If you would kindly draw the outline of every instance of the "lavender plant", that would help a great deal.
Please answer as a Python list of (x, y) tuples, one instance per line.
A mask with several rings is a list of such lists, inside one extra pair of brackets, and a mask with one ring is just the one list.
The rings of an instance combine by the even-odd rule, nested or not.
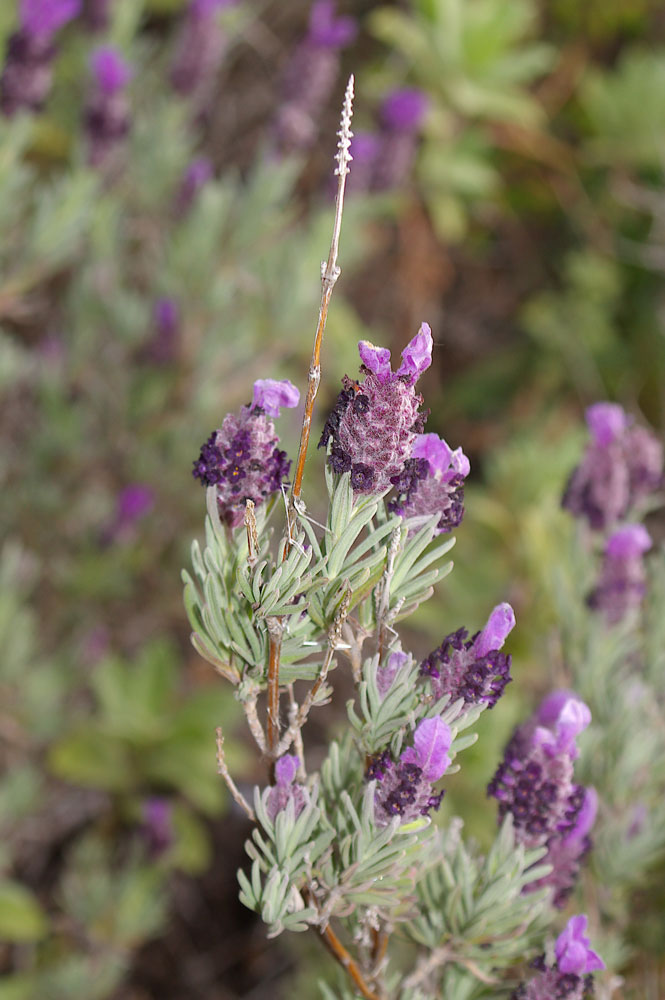
[[(255, 826), (246, 847), (251, 869), (238, 871), (241, 901), (261, 916), (271, 936), (313, 929), (339, 964), (321, 985), (325, 996), (456, 1000), (512, 994), (515, 998), (588, 997), (593, 989), (590, 973), (604, 966), (586, 938), (586, 916), (574, 917), (557, 940), (554, 959), (543, 946), (558, 905), (572, 888), (593, 818), (595, 796), (573, 780), (577, 738), (590, 721), (589, 708), (571, 692), (554, 692), (514, 736), (489, 791), (499, 800), (499, 831), (487, 855), (464, 839), (457, 819), (439, 828), (433, 821), (460, 753), (477, 740), (473, 728), (484, 711), (493, 707), (510, 679), (510, 657), (501, 650), (516, 621), (510, 604), (496, 606), (484, 627), (469, 638), (464, 627), (451, 634), (420, 664), (404, 647), (395, 626), (432, 594), (435, 583), (450, 572), (451, 530), (462, 522), (467, 458), (436, 435), (424, 433), (426, 416), (415, 382), (431, 363), (433, 337), (425, 323), (403, 351), (401, 364), (393, 371), (389, 350), (360, 342), (360, 379), (347, 377), (322, 433), (328, 508), (324, 525), (311, 519), (303, 498), (303, 475), (321, 369), (321, 345), (332, 291), (339, 276), (337, 257), (351, 136), (352, 78), (346, 92), (337, 156), (338, 193), (331, 251), (322, 268), (322, 297), (306, 395), (300, 444), (292, 481), (271, 420), (282, 406), (297, 406), (299, 393), (289, 382), (258, 380), (251, 404), (225, 418), (203, 446), (192, 473), (207, 487), (206, 547), (192, 546), (193, 575), (184, 571), (185, 600), (196, 648), (235, 689), (253, 739), (268, 765), (269, 781), (248, 799), (229, 773), (222, 730), (218, 729), (217, 766), (235, 800)], [(311, 712), (332, 701), (332, 674), (344, 657), (356, 691), (347, 704), (348, 729), (331, 742), (318, 770), (308, 768), (303, 731)], [(519, 986), (519, 963), (538, 954), (535, 978)], [(274, 522), (284, 509), (284, 529), (276, 532)]]

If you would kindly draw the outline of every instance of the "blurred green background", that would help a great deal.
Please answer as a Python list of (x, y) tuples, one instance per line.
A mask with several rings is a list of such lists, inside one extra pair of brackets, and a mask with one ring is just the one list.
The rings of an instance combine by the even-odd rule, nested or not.
[[(41, 110), (0, 116), (0, 348), (1, 476), (0, 715), (0, 1000), (127, 1000), (287, 996), (303, 942), (271, 944), (234, 897), (246, 828), (215, 773), (214, 727), (224, 724), (230, 767), (243, 787), (266, 779), (245, 738), (232, 694), (190, 647), (179, 574), (204, 517), (204, 492), (190, 475), (199, 447), (228, 411), (249, 400), (255, 377), (290, 377), (303, 391), (318, 306), (320, 261), (327, 253), (332, 217), (331, 178), (339, 109), (347, 75), (356, 73), (356, 130), (383, 144), (377, 167), (357, 158), (343, 224), (339, 281), (329, 316), (316, 418), (320, 426), (345, 374), (357, 371), (356, 341), (365, 337), (399, 352), (425, 319), (435, 334), (434, 364), (421, 383), (433, 429), (472, 458), (466, 516), (458, 534), (455, 571), (406, 629), (413, 651), (423, 656), (456, 627), (478, 629), (498, 599), (514, 603), (519, 626), (511, 640), (515, 681), (500, 706), (482, 719), (481, 737), (445, 801), (480, 839), (491, 837), (495, 818), (483, 792), (512, 725), (562, 673), (549, 656), (548, 632), (557, 618), (552, 577), (570, 534), (558, 498), (583, 444), (582, 410), (595, 399), (614, 398), (662, 431), (665, 414), (665, 102), (665, 16), (657, 0), (401, 0), (395, 3), (339, 2), (336, 16), (354, 18), (356, 35), (334, 53), (306, 143), (285, 143), (279, 132), (280, 114), (314, 91), (288, 92), (288, 71), (307, 32), (310, 3), (239, 0), (212, 14), (220, 44), (199, 88), (186, 94), (171, 82), (192, 13), (181, 0), (109, 0), (106, 23), (94, 29), (94, 0), (53, 39), (52, 82)], [(124, 109), (127, 128), (106, 163), (90, 163), (91, 51), (110, 43), (133, 67)], [(626, 996), (662, 996), (663, 972), (657, 939), (627, 971)], [(426, 108), (416, 127), (392, 134), (382, 110), (385, 97), (402, 88), (421, 91)], [(322, 484), (321, 456), (311, 453), (305, 490), (309, 510), (317, 512)], [(9, 53), (19, 11), (10, 1), (0, 9), (0, 46)], [(286, 412), (279, 421), (284, 448), (295, 454), (299, 415)], [(204, 181), (187, 189), (188, 168), (205, 157)], [(401, 173), (380, 174), (400, 139)]]

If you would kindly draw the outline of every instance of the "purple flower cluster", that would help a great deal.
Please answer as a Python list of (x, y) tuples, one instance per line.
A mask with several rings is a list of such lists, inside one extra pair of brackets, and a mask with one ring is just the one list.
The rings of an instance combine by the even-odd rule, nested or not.
[(203, 485), (216, 487), (220, 517), (232, 528), (243, 522), (247, 498), (258, 506), (269, 496), (279, 490), (289, 471), (290, 463), (285, 453), (277, 447), (279, 440), (270, 417), (279, 415), (280, 406), (293, 407), (299, 403), (299, 391), (287, 380), (279, 381), (268, 379), (255, 381), (253, 403), (242, 408), (239, 414), (227, 414), (220, 429), (214, 432), (202, 447), (199, 458), (194, 462), (193, 474)]
[(330, 446), (329, 465), (337, 473), (350, 472), (351, 486), (356, 493), (379, 494), (395, 486), (396, 496), (388, 502), (388, 510), (405, 517), (439, 514), (438, 532), (445, 532), (458, 525), (463, 518), (463, 481), (469, 471), (469, 462), (460, 448), (453, 451), (437, 434), (422, 434), (428, 411), (421, 411), (422, 397), (416, 392), (415, 382), (431, 363), (433, 341), (429, 325), (423, 322), (419, 331), (402, 353), (402, 362), (396, 372), (392, 371), (390, 351), (365, 341), (359, 343), (362, 381), (356, 382), (345, 376), (342, 390), (324, 426), (318, 447)]
[(177, 36), (170, 72), (171, 84), (176, 92), (191, 99), (199, 106), (206, 104), (214, 87), (216, 75), (227, 45), (226, 36), (217, 18), (217, 11), (232, 4), (235, 0), (190, 0)]
[(512, 1000), (572, 1000), (584, 1000), (593, 996), (593, 983), (592, 972), (605, 969), (605, 964), (597, 953), (591, 948), (589, 939), (586, 933), (588, 918), (583, 914), (571, 917), (555, 944), (555, 961), (550, 966), (543, 955), (533, 962), (533, 966), (537, 971), (536, 975), (527, 983), (520, 985), (512, 996)]
[(81, 0), (21, 0), (19, 7), (19, 27), (9, 38), (5, 62), (0, 80), (0, 107), (6, 116), (12, 116), (22, 109), (34, 111), (40, 110), (49, 94), (53, 76), (52, 68), (56, 50), (53, 40), (57, 31), (80, 13)]
[(450, 763), (448, 753), (452, 739), (450, 728), (440, 717), (421, 720), (414, 732), (413, 745), (402, 752), (398, 761), (394, 761), (389, 751), (385, 751), (374, 758), (367, 769), (365, 777), (368, 781), (376, 780), (374, 803), (376, 824), (385, 827), (396, 816), (400, 817), (401, 823), (411, 822), (439, 808), (444, 792), (434, 793), (432, 786), (444, 774)]
[(88, 159), (91, 165), (98, 167), (108, 163), (129, 133), (131, 121), (126, 88), (132, 76), (132, 69), (119, 52), (111, 46), (103, 46), (93, 52), (89, 63), (94, 83), (84, 111), (84, 125), (88, 143)]
[(561, 504), (575, 516), (586, 518), (591, 528), (598, 531), (612, 529), (635, 507), (663, 485), (663, 447), (651, 432), (641, 427), (633, 426), (632, 421), (618, 404), (598, 403), (587, 409), (586, 418), (591, 435), (591, 440), (580, 464), (572, 473)]
[(355, 159), (359, 157), (363, 163), (362, 175), (353, 186), (353, 190), (387, 191), (397, 188), (409, 179), (417, 150), (419, 132), (428, 108), (428, 98), (424, 92), (415, 88), (402, 88), (389, 92), (385, 97), (380, 110), (380, 127), (377, 133), (366, 133), (360, 136), (352, 143), (351, 152)]
[(423, 660), (420, 667), (422, 676), (429, 679), (433, 696), (437, 700), (449, 693), (451, 703), (462, 697), (466, 706), (485, 702), (490, 709), (494, 706), (510, 681), (511, 656), (501, 652), (505, 640), (515, 625), (515, 617), (512, 607), (506, 602), (494, 608), (484, 629), (469, 639), (467, 629), (461, 628), (447, 636), (440, 645)]
[(318, 122), (322, 112), (327, 104), (339, 72), (339, 51), (354, 40), (357, 32), (355, 19), (348, 17), (336, 17), (334, 0), (317, 0), (312, 6), (307, 34), (292, 54), (282, 81), (282, 101), (274, 127), (275, 140), (280, 152), (285, 153), (307, 149), (312, 146), (318, 134)]
[(269, 818), (274, 822), (278, 813), (284, 810), (290, 801), (293, 802), (295, 815), (297, 817), (309, 801), (309, 794), (306, 788), (295, 781), (299, 765), (299, 758), (295, 755), (286, 754), (275, 762), (275, 783), (270, 789), (267, 796), (266, 807)]
[[(589, 724), (591, 717), (588, 707), (573, 692), (557, 691), (546, 697), (533, 717), (516, 730), (505, 751), (504, 758), (488, 787), (488, 793), (499, 801), (499, 820), (511, 813), (517, 841), (529, 848), (547, 846), (548, 854), (544, 860), (553, 865), (553, 871), (538, 883), (538, 887), (546, 885), (552, 888), (554, 905), (561, 906), (572, 887), (582, 859), (590, 847), (588, 836), (595, 817), (597, 803), (594, 791), (573, 782), (573, 765), (578, 755), (575, 739)], [(529, 885), (527, 892), (536, 887)]]
[(639, 606), (646, 592), (646, 577), (643, 556), (651, 547), (652, 543), (649, 533), (643, 525), (638, 523), (625, 525), (611, 534), (605, 545), (604, 557), (599, 580), (587, 599), (591, 608), (602, 612), (609, 624), (615, 624), (620, 621), (632, 610)]

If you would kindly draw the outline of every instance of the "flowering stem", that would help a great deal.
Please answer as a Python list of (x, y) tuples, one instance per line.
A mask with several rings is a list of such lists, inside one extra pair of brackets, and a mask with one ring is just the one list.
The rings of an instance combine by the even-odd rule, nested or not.
[[(287, 542), (284, 548), (284, 559), (291, 548), (292, 527), (292, 512), (300, 499), (306, 455), (309, 441), (314, 403), (320, 381), (320, 359), (321, 347), (331, 295), (340, 272), (337, 261), (346, 178), (349, 171), (352, 109), (354, 79), (353, 74), (349, 79), (346, 89), (340, 126), (338, 148), (336, 156), (338, 184), (334, 225), (328, 260), (322, 266), (322, 294), (318, 321), (308, 379), (308, 383), (299, 448), (293, 485), (287, 511)], [(269, 655), (267, 685), (267, 734), (268, 754), (271, 764), (276, 759), (279, 740), (279, 667), (283, 626), (269, 628)]]

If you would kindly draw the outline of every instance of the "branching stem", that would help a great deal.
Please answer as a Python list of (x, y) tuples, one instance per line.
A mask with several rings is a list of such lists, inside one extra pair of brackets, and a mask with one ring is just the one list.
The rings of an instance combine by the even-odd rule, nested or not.
[(216, 741), (217, 751), (216, 755), (218, 772), (223, 778), (233, 798), (240, 806), (252, 822), (257, 821), (253, 810), (236, 785), (231, 776), (226, 763), (223, 747), (224, 741), (223, 735), (221, 727), (216, 728)]

